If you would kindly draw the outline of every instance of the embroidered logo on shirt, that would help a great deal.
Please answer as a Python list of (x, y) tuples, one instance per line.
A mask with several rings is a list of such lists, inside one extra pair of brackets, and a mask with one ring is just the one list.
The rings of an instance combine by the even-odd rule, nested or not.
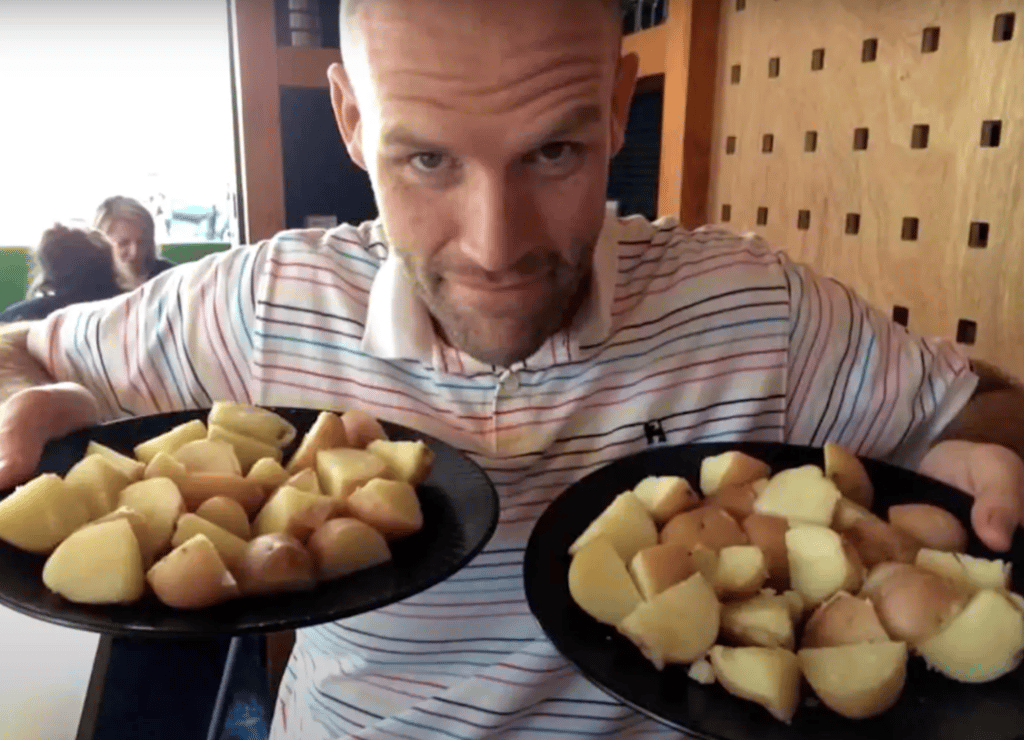
[(667, 443), (667, 437), (660, 420), (653, 420), (644, 424), (644, 431), (648, 445), (653, 445), (657, 443)]

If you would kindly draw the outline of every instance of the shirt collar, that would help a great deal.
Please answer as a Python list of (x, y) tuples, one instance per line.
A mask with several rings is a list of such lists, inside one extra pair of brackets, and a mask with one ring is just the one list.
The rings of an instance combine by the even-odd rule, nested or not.
[[(388, 253), (373, 281), (368, 300), (367, 316), (361, 347), (364, 352), (383, 360), (411, 360), (431, 363), (435, 366), (451, 366), (444, 356), (458, 353), (455, 365), (468, 372), (492, 368), (446, 346), (437, 335), (429, 312), (418, 295), (413, 281), (395, 251), (388, 247)], [(525, 365), (533, 369), (580, 358), (582, 346), (602, 344), (612, 332), (614, 295), (617, 277), (619, 220), (613, 208), (609, 206), (595, 252), (590, 291), (569, 329), (553, 336)]]

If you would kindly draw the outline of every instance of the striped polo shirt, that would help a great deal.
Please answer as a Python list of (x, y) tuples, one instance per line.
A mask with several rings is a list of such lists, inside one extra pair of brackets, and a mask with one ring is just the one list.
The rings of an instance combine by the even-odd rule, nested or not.
[(133, 293), (105, 302), (67, 308), (31, 329), (29, 347), (56, 379), (78, 381), (93, 391), (109, 417), (206, 406), (216, 399), (339, 410), (356, 408), (443, 439), (469, 454), (492, 478), (501, 498), (500, 526), (486, 549), (454, 577), (414, 597), (362, 616), (300, 631), (279, 693), (272, 728), (273, 740), (410, 739), (678, 737), (605, 695), (577, 673), (546, 641), (524, 602), (521, 565), (528, 534), (547, 504), (571, 483), (610, 461), (653, 445), (708, 441), (780, 441), (816, 445), (833, 440), (864, 454), (913, 465), (969, 398), (977, 381), (965, 359), (948, 344), (913, 337), (843, 287), (768, 249), (759, 239), (710, 228), (688, 232), (671, 221), (609, 216), (597, 247), (590, 296), (571, 326), (550, 338), (533, 356), (507, 369), (486, 365), (442, 343), (377, 222), (320, 230), (289, 231), (253, 247), (236, 249), (166, 272)]

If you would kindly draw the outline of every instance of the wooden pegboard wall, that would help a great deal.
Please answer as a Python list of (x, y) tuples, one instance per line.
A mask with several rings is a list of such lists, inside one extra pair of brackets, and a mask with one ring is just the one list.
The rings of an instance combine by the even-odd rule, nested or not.
[(1024, 376), (1024, 0), (723, 0), (709, 214), (737, 230), (758, 232), (778, 248), (855, 288), (863, 297), (916, 332), (960, 340), (967, 352)]

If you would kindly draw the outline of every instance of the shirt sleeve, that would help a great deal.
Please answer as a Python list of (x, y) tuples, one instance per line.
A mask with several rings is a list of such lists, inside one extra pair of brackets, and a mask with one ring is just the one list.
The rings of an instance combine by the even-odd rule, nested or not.
[(29, 350), (56, 380), (78, 382), (95, 394), (106, 419), (204, 407), (218, 400), (250, 401), (252, 396), (252, 362), (254, 355), (254, 321), (259, 267), (267, 246), (263, 244), (224, 251), (162, 273), (136, 290), (109, 300), (70, 306), (31, 326), (28, 339)]
[(806, 266), (795, 264), (780, 255), (781, 264), (790, 292), (790, 307), (786, 434), (790, 443), (820, 446), (831, 440), (863, 455), (914, 467), (970, 399), (978, 382), (967, 358), (946, 341), (916, 337), (859, 298), (856, 294), (838, 282), (818, 276)]

